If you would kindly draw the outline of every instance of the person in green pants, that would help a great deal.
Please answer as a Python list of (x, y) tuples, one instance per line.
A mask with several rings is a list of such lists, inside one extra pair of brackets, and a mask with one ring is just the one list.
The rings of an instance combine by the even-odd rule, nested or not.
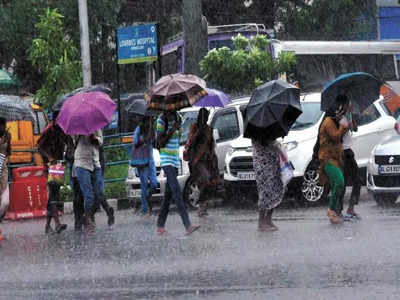
[(329, 200), (329, 207), (327, 211), (327, 215), (332, 224), (337, 224), (343, 222), (340, 205), (340, 198), (344, 189), (344, 179), (342, 170), (343, 164), (343, 154), (342, 141), (343, 135), (347, 132), (348, 128), (347, 126), (339, 123), (346, 111), (348, 101), (346, 96), (340, 94), (336, 99), (336, 103), (327, 111), (325, 117), (320, 126), (318, 139), (319, 143), (318, 158), (320, 162), (321, 184), (326, 178), (329, 182), (331, 189), (331, 194)]

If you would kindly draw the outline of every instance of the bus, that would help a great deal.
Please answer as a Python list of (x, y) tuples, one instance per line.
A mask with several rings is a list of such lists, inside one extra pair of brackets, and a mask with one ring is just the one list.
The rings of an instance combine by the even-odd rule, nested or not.
[(400, 49), (400, 41), (279, 41), (274, 44), (276, 54), (282, 51), (293, 52), (296, 56), (297, 63), (291, 72), (296, 81), (300, 82), (300, 88), (304, 91), (310, 91), (319, 90), (328, 82), (332, 80), (342, 73), (355, 72), (360, 71), (370, 73), (385, 81), (394, 81), (399, 80), (399, 71), (398, 64)]
[[(208, 26), (208, 50), (211, 50), (215, 48), (220, 48), (225, 46), (231, 49), (233, 48), (233, 43), (232, 38), (237, 36), (239, 34), (248, 38), (260, 34), (265, 35), (274, 42), (274, 30), (266, 28), (264, 24), (248, 23), (242, 24), (223, 25), (215, 26)], [(183, 33), (180, 33), (167, 40), (167, 44), (161, 48), (162, 62), (162, 73), (165, 74), (184, 72), (185, 71), (184, 60), (185, 51)], [(273, 43), (272, 41), (270, 48), (271, 55), (275, 55)]]

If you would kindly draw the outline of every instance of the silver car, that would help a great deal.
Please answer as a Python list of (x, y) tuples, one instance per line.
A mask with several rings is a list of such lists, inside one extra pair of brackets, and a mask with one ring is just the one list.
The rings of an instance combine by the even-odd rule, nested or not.
[(400, 194), (400, 135), (394, 135), (375, 146), (371, 153), (367, 169), (367, 186), (368, 190), (373, 196), (378, 205), (387, 205), (394, 204)]

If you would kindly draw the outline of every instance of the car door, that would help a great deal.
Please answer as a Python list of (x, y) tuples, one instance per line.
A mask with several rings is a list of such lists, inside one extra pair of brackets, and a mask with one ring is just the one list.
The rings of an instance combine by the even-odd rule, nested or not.
[(360, 167), (366, 167), (371, 152), (373, 148), (379, 141), (382, 128), (384, 121), (380, 113), (374, 105), (370, 105), (361, 115), (354, 116), (358, 126), (357, 132), (353, 132), (353, 143), (352, 148), (355, 154), (356, 160)]
[(230, 142), (234, 139), (240, 137), (240, 129), (237, 110), (234, 108), (229, 108), (227, 109), (223, 109), (216, 112), (211, 123), (211, 127), (218, 130), (219, 139), (216, 142), (216, 152), (218, 159), (218, 164), (220, 172), (222, 173), (224, 169), (224, 163), (226, 154), (230, 146)]

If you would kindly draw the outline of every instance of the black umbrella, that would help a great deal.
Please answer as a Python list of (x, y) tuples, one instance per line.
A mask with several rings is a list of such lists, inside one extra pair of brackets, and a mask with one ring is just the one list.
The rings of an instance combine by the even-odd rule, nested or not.
[(86, 87), (82, 87), (75, 90), (69, 93), (62, 95), (58, 97), (56, 102), (52, 107), (52, 111), (54, 112), (58, 112), (61, 110), (62, 106), (67, 99), (72, 96), (73, 96), (78, 93), (83, 92), (92, 92), (97, 91), (105, 93), (111, 96), (111, 89), (108, 88), (102, 85), (93, 85), (95, 86)]
[(0, 117), (5, 119), (8, 121), (24, 120), (31, 121), (35, 121), (35, 116), (31, 106), (28, 102), (17, 96), (7, 95), (0, 95)]
[(287, 135), (291, 127), (298, 117), (302, 112), (300, 102), (300, 90), (296, 87), (282, 80), (275, 80), (264, 84), (256, 89), (253, 93), (245, 111), (245, 131), (244, 136), (248, 138), (261, 138), (273, 139)]
[(376, 100), (379, 98), (382, 82), (371, 74), (362, 72), (356, 72), (354, 73), (349, 73), (343, 74), (327, 84), (324, 88), (321, 95), (321, 110), (326, 111), (333, 105), (335, 105), (336, 97), (341, 94), (346, 95), (352, 104), (353, 112), (361, 113)]
[(148, 108), (148, 104), (144, 99), (140, 99), (132, 97), (129, 97), (127, 100), (128, 104), (125, 106), (125, 110), (128, 114), (129, 118), (134, 121), (139, 122), (146, 116), (155, 116), (160, 112), (158, 112), (154, 110), (149, 110)]

